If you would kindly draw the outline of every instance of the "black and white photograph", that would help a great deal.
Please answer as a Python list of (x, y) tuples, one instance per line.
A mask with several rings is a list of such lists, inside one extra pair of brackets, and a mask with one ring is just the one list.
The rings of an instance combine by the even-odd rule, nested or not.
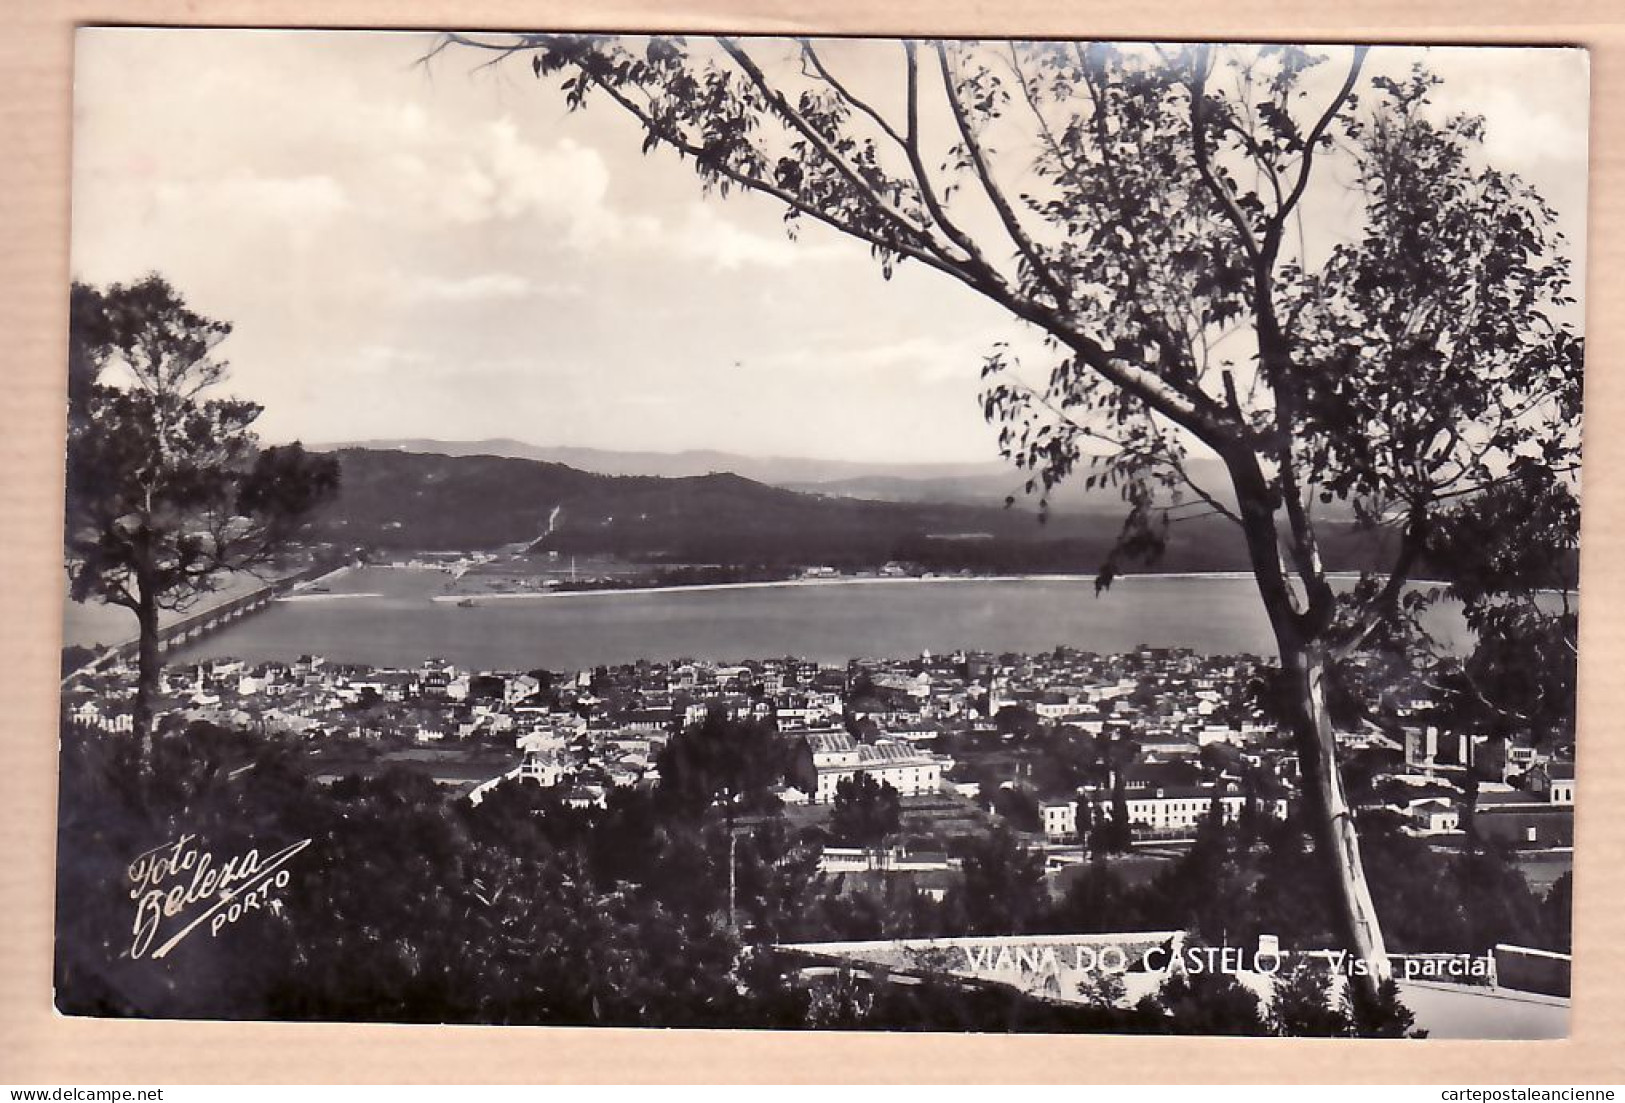
[(1589, 67), (1584, 48), (85, 26), (75, 34), (54, 1001), (64, 1017), (737, 1029), (1427, 1039), (1568, 1038), (1579, 740), (1576, 728)]

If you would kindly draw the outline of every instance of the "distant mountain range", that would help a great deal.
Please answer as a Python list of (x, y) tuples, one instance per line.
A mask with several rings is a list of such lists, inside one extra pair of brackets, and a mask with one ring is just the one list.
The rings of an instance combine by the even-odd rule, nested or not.
[(1060, 553), (1058, 542), (1099, 541), (1100, 525), (1077, 518), (1057, 525), (1039, 525), (1033, 512), (959, 503), (890, 502), (799, 492), (763, 484), (730, 472), (673, 477), (598, 474), (555, 463), (487, 455), (452, 456), (404, 451), (348, 448), (336, 451), (342, 470), (340, 495), (318, 520), (319, 535), (338, 542), (402, 549), (473, 549), (525, 543), (544, 550), (691, 563), (874, 566), (896, 559), (968, 562), (994, 554), (1036, 569), (1038, 553)]
[[(609, 554), (648, 562), (780, 567), (826, 565), (858, 570), (903, 560), (937, 571), (1028, 572), (1091, 572), (1102, 563), (1122, 524), (1123, 506), (1108, 494), (1094, 509), (1062, 509), (1041, 525), (1030, 502), (1006, 509), (961, 490), (961, 499), (917, 500), (945, 484), (962, 487), (982, 475), (855, 475), (839, 481), (844, 492), (785, 489), (726, 471), (674, 476), (605, 474), (554, 462), (476, 452), (462, 455), (407, 450), (411, 442), (390, 442), (390, 448), (336, 448), (342, 471), (340, 495), (315, 519), (315, 537), (344, 545), (390, 550), (471, 550), (515, 546), (572, 554)], [(1168, 552), (1154, 570), (1246, 570), (1244, 543), (1227, 521), (1211, 517), (1173, 525)], [(1351, 564), (1360, 553), (1335, 531), (1326, 546), (1333, 566)], [(890, 500), (854, 496), (854, 489), (900, 479)], [(601, 453), (606, 462), (629, 464), (635, 454)], [(486, 444), (448, 445), (437, 447), (476, 449)], [(822, 461), (759, 461), (789, 465)]]
[(894, 464), (784, 457), (759, 457), (714, 450), (691, 450), (672, 453), (612, 450), (565, 446), (542, 446), (503, 437), (472, 441), (448, 441), (420, 438), (399, 438), (313, 446), (331, 450), (357, 448), (459, 456), (482, 455), (532, 460), (569, 466), (582, 471), (607, 475), (643, 475), (675, 478), (727, 472), (772, 485), (790, 482), (810, 483), (869, 476), (934, 478), (983, 475), (1000, 470), (999, 465), (980, 463), (944, 464)]
[[(896, 502), (932, 502), (1003, 506), (1009, 496), (1025, 501), (1025, 473), (1002, 461), (959, 463), (891, 463), (787, 457), (760, 457), (714, 450), (694, 450), (671, 453), (537, 445), (506, 438), (466, 441), (402, 438), (314, 446), (326, 450), (358, 449), (444, 455), (453, 457), (486, 456), (524, 459), (568, 466), (579, 471), (614, 476), (646, 476), (682, 478), (728, 473), (771, 486), (816, 494)], [(1053, 510), (1120, 513), (1123, 505), (1115, 489), (1085, 487), (1082, 473), (1057, 487), (1050, 499)], [(1188, 466), (1204, 487), (1217, 488), (1222, 499), (1229, 499), (1228, 482), (1217, 460), (1193, 459)]]

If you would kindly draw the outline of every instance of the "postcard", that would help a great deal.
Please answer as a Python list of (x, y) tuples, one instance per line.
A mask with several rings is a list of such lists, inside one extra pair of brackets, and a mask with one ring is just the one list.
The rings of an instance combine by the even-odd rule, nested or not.
[(765, 1029), (1531, 1039), (1568, 1036), (1574, 845), (1588, 69), (1583, 49), (127, 28), (78, 31), (75, 86), (55, 1003), (63, 1015), (132, 1018)]

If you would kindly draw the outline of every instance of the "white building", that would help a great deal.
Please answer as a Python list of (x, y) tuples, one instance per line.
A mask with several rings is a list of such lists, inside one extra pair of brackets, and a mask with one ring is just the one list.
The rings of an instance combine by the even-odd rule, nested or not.
[[(1187, 834), (1194, 831), (1208, 813), (1216, 795), (1224, 822), (1231, 823), (1239, 819), (1249, 800), (1235, 782), (1225, 782), (1219, 786), (1209, 785), (1163, 788), (1127, 795), (1125, 801), (1130, 824), (1139, 832), (1149, 834)], [(1077, 838), (1077, 801), (1044, 803), (1040, 808), (1045, 837), (1051, 841), (1071, 841)], [(1288, 812), (1285, 799), (1258, 798), (1258, 811), (1262, 815), (1284, 820)], [(1093, 798), (1094, 822), (1108, 822), (1113, 814), (1110, 793), (1096, 793)]]
[(1460, 813), (1450, 802), (1436, 798), (1412, 802), (1406, 813), (1419, 834), (1442, 834), (1454, 832), (1460, 829)]
[(1573, 762), (1550, 761), (1533, 767), (1528, 774), (1530, 791), (1542, 796), (1549, 803), (1557, 805), (1573, 805), (1575, 801), (1575, 779)]
[(512, 704), (530, 697), (540, 690), (541, 684), (538, 679), (530, 675), (519, 675), (508, 679), (504, 682), (503, 697), (505, 703)]
[(1042, 826), (1047, 840), (1054, 841), (1067, 841), (1075, 838), (1077, 834), (1077, 812), (1078, 806), (1076, 801), (1063, 801), (1059, 802), (1047, 802), (1041, 805)]
[(558, 752), (550, 750), (527, 750), (518, 771), (518, 780), (531, 781), (549, 788), (559, 784), (570, 766)]
[(940, 792), (944, 770), (952, 765), (950, 760), (901, 741), (881, 740), (874, 743), (860, 743), (844, 731), (810, 733), (804, 739), (798, 762), (798, 787), (809, 794), (814, 803), (834, 802), (837, 785), (863, 772), (878, 782), (891, 785), (901, 796), (915, 796)]

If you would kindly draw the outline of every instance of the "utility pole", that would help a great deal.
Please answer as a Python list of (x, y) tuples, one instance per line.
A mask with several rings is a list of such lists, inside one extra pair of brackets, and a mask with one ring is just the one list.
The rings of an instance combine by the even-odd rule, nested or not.
[(736, 849), (737, 839), (730, 816), (730, 821), (728, 827), (728, 923), (730, 930), (737, 930), (736, 907)]

